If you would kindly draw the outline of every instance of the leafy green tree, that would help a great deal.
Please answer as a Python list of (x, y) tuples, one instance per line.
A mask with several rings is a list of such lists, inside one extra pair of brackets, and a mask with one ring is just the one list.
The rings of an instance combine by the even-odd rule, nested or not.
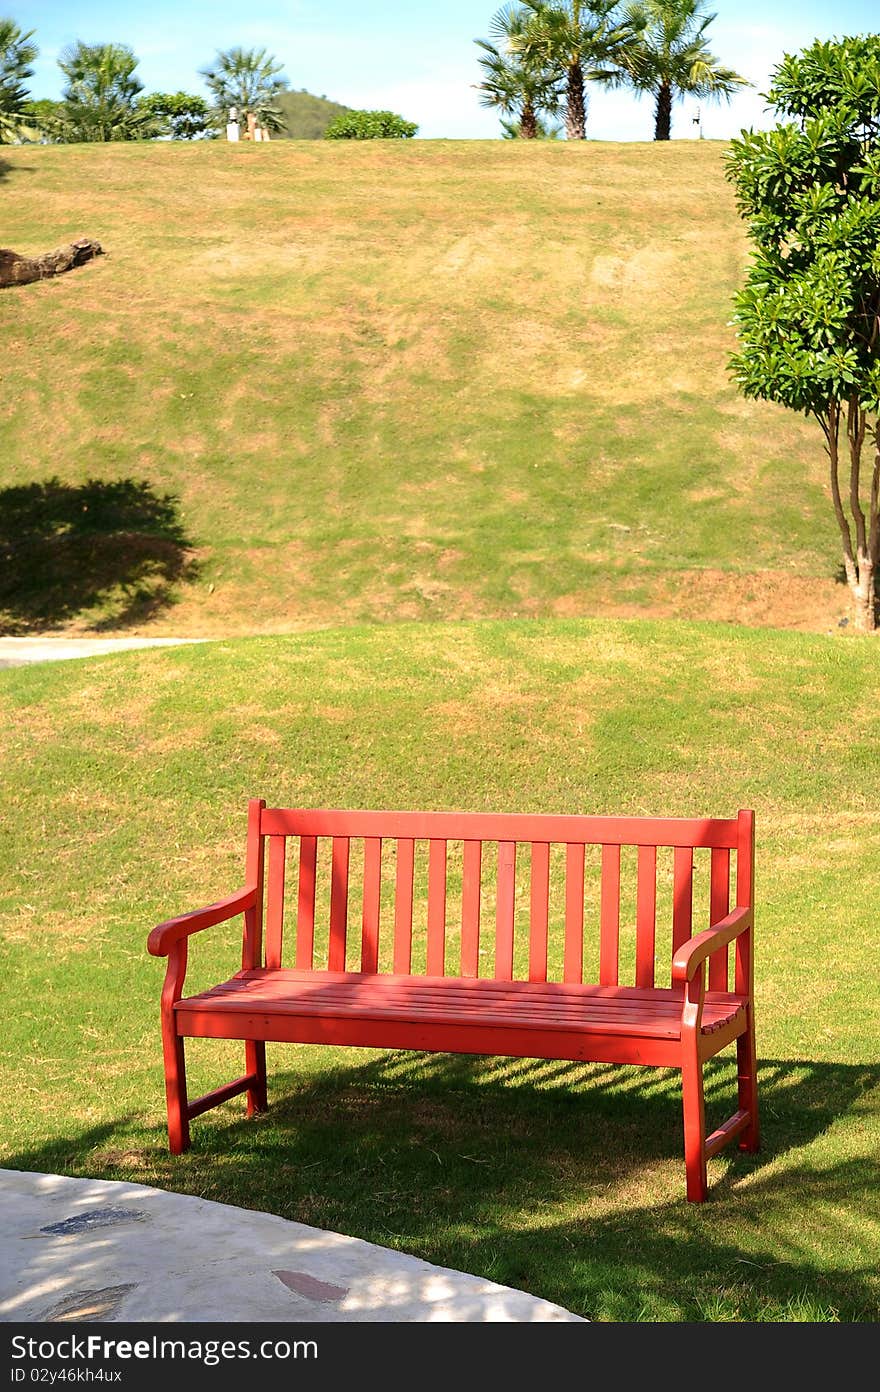
[(324, 139), (369, 139), (412, 138), (418, 130), (418, 125), (390, 111), (350, 110), (335, 118), (328, 126), (324, 134)]
[(727, 168), (754, 248), (746, 283), (736, 299), (735, 319), (740, 344), (730, 366), (744, 395), (779, 403), (816, 420), (823, 431), (830, 469), (830, 491), (841, 539), (844, 566), (859, 630), (872, 631), (877, 625), (877, 575), (880, 564), (880, 152), (880, 35), (816, 43), (798, 55), (787, 55), (774, 72), (768, 98), (777, 112), (789, 119), (767, 132), (744, 131), (731, 145)]
[(492, 41), (475, 40), (484, 53), (478, 60), (482, 71), (482, 80), (478, 86), (482, 105), (496, 108), (510, 120), (501, 123), (508, 138), (534, 139), (547, 130), (541, 120), (541, 112), (553, 116), (560, 110), (562, 82), (560, 74), (543, 59), (518, 50), (526, 35), (532, 12), (524, 4), (508, 4), (495, 14), (489, 26)]
[(704, 100), (729, 99), (740, 87), (750, 85), (744, 77), (719, 62), (709, 49), (707, 31), (717, 15), (703, 12), (701, 0), (636, 0), (625, 12), (627, 20), (636, 32), (635, 40), (625, 48), (620, 74), (613, 85), (628, 84), (637, 91), (653, 94), (655, 101), (655, 140), (669, 140), (671, 136), (672, 109), (675, 100), (689, 94)]
[(585, 81), (613, 81), (620, 68), (625, 48), (632, 39), (632, 25), (622, 17), (618, 0), (523, 0), (529, 13), (522, 35), (512, 40), (512, 46), (523, 59), (536, 66), (553, 69), (565, 85), (565, 127), (567, 140), (586, 139), (586, 106)]
[(218, 52), (214, 64), (200, 72), (214, 100), (218, 120), (225, 125), (230, 109), (237, 109), (241, 123), (246, 124), (248, 114), (252, 114), (263, 128), (276, 131), (284, 129), (283, 114), (274, 99), (287, 88), (287, 81), (282, 75), (282, 64), (264, 49), (246, 49), (235, 47), (223, 52)]
[(65, 126), (64, 119), (64, 104), (58, 100), (44, 99), (26, 101), (22, 108), (24, 125), (23, 138), (29, 141), (57, 141), (62, 139)]
[(67, 79), (67, 85), (63, 92), (63, 129), (60, 138), (69, 142), (104, 142), (143, 139), (155, 134), (155, 123), (139, 108), (138, 99), (144, 87), (134, 73), (139, 62), (129, 45), (109, 43), (91, 45), (78, 41), (63, 51), (58, 64)]
[(139, 98), (138, 107), (156, 127), (157, 133), (175, 140), (192, 140), (202, 138), (213, 138), (217, 132), (210, 107), (203, 97), (180, 91), (176, 93), (150, 93)]
[[(561, 133), (561, 127), (552, 125), (549, 120), (540, 117), (536, 117), (534, 130), (531, 138), (541, 141), (546, 140), (559, 140)], [(523, 138), (521, 121), (501, 118), (502, 139), (511, 140)]]
[(0, 18), (0, 144), (20, 140), (23, 128), (27, 123), (24, 118), (28, 95), (27, 83), (33, 73), (32, 65), (38, 54), (38, 48), (32, 41), (34, 36), (33, 31), (25, 32), (10, 18)]

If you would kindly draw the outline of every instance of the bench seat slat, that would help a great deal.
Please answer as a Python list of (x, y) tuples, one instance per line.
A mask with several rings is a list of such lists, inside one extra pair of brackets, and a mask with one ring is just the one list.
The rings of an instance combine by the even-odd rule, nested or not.
[[(681, 1030), (681, 998), (676, 991), (639, 992), (637, 988), (618, 988), (613, 993), (587, 987), (559, 989), (559, 983), (519, 983), (447, 978), (376, 977), (352, 973), (301, 973), (258, 970), (243, 972), (202, 994), (180, 1000), (174, 1007), (179, 1016), (254, 1012), (373, 1019), (406, 1018), (449, 1025), (492, 1025), (529, 1030), (635, 1035), (646, 1038), (679, 1039)], [(702, 1031), (708, 1034), (746, 1015), (741, 1000), (725, 992), (720, 999), (707, 992)]]
[[(382, 973), (377, 976), (371, 974), (369, 979), (379, 986), (383, 984), (407, 983), (416, 985), (421, 989), (433, 985), (444, 992), (447, 985), (461, 990), (515, 992), (518, 998), (535, 991), (541, 998), (563, 995), (579, 1000), (585, 992), (599, 996), (618, 996), (649, 1001), (667, 1000), (676, 1002), (679, 1009), (683, 1001), (683, 987), (677, 984), (670, 987), (648, 989), (615, 985), (606, 987), (590, 983), (583, 985), (560, 982), (532, 983), (526, 980), (504, 981), (487, 978), (440, 977), (433, 979), (431, 975)], [(354, 971), (338, 972), (286, 968), (270, 971), (260, 968), (239, 970), (228, 980), (259, 979), (295, 982), (321, 989), (336, 982), (362, 982), (368, 974)], [(747, 998), (738, 992), (706, 992), (706, 998), (729, 1003), (741, 1003)]]

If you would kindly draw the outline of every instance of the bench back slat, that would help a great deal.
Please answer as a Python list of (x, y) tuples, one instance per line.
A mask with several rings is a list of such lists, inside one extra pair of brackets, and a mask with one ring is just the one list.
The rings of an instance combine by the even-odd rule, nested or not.
[(350, 847), (350, 838), (342, 836), (332, 838), (331, 880), (329, 922), (328, 969), (332, 971), (345, 971), (346, 952)]
[(517, 850), (516, 841), (503, 841), (498, 846), (496, 900), (495, 978), (504, 981), (513, 981), (514, 957), (516, 854)]
[(599, 984), (603, 986), (618, 986), (618, 979), (620, 911), (620, 887), (621, 849), (620, 844), (605, 844), (602, 849), (600, 927), (600, 953)]
[[(729, 850), (721, 848), (714, 848), (711, 853), (710, 896), (710, 921), (714, 923), (726, 916), (729, 911), (730, 856)], [(728, 977), (728, 948), (726, 946), (713, 954), (709, 959), (708, 986), (710, 990), (726, 990)]]
[(429, 841), (426, 971), (428, 975), (441, 976), (445, 975), (447, 882), (447, 844), (445, 840), (434, 838)]
[(314, 942), (315, 920), (317, 836), (304, 834), (300, 838), (300, 859), (298, 883), (296, 966), (301, 970), (311, 969), (314, 964)]
[(579, 843), (566, 843), (565, 885), (565, 913), (563, 979), (567, 983), (581, 983), (583, 979), (584, 959), (583, 949), (585, 878), (585, 846)]
[(636, 943), (635, 982), (636, 987), (652, 988), (654, 984), (655, 938), (656, 932), (657, 862), (657, 847), (653, 845), (640, 845), (638, 849), (637, 868)]
[[(748, 906), (754, 904), (754, 864), (755, 834), (753, 813), (742, 810), (739, 814), (740, 834), (736, 867), (736, 906)], [(735, 948), (734, 990), (751, 998), (753, 994), (753, 949), (751, 932), (737, 937)]]
[(673, 857), (673, 913), (672, 936), (672, 956), (691, 937), (693, 913), (693, 882), (694, 852), (692, 847), (675, 847)]
[(479, 952), (480, 930), (482, 842), (478, 840), (465, 840), (463, 852), (461, 934), (461, 977), (479, 977)]
[(548, 955), (550, 844), (546, 842), (533, 842), (531, 849), (529, 941), (529, 982), (543, 982), (547, 981)]
[(262, 938), (265, 842), (262, 833), (262, 821), (265, 811), (265, 801), (261, 799), (251, 799), (248, 806), (248, 823), (246, 865), (246, 884), (256, 886), (256, 909), (245, 913), (242, 950), (242, 969), (250, 969), (260, 965), (262, 953)]
[(412, 937), (415, 842), (410, 838), (404, 838), (397, 841), (397, 855), (395, 889), (394, 939), (393, 970), (399, 974), (410, 974), (412, 962)]
[[(296, 941), (286, 951), (298, 969), (486, 977), (579, 983), (585, 980), (585, 935), (598, 937), (598, 971), (586, 979), (604, 987), (669, 985), (672, 954), (696, 931), (725, 917), (730, 907), (731, 851), (736, 855), (736, 903), (753, 903), (753, 816), (748, 812), (731, 819), (661, 819), (477, 814), (346, 812), (265, 809), (255, 801), (248, 869), (262, 875), (262, 847), (268, 839), (265, 963), (272, 969), (284, 964), (285, 895), (296, 895)], [(709, 959), (709, 989), (730, 990), (728, 953), (726, 948)], [(738, 939), (735, 961), (737, 982), (751, 983), (751, 945)], [(260, 922), (247, 926), (244, 959), (259, 939)], [(694, 903), (696, 887), (705, 884), (708, 870), (708, 902), (702, 912)], [(360, 938), (349, 932), (349, 915), (360, 900)], [(389, 858), (383, 886), (384, 850), (393, 842), (394, 875)], [(295, 891), (294, 864), (286, 872), (286, 855), (299, 851)]]
[(284, 902), (287, 838), (275, 835), (268, 838), (269, 842), (269, 862), (267, 892), (265, 962), (267, 967), (276, 968), (281, 966), (282, 958)]
[(497, 842), (501, 840), (559, 843), (638, 845), (649, 839), (656, 845), (736, 848), (738, 831), (738, 819), (697, 819), (555, 815), (499, 814), (395, 811), (286, 809), (264, 809), (261, 821), (262, 834), (300, 835), (401, 838), (429, 840)]
[(361, 968), (364, 973), (376, 973), (378, 968), (381, 885), (382, 838), (369, 837), (364, 839), (364, 860), (362, 910)]

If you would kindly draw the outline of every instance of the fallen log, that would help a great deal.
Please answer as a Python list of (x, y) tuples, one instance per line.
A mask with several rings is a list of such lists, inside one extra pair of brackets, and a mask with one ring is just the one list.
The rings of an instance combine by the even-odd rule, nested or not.
[(104, 253), (101, 244), (94, 239), (81, 238), (73, 242), (36, 257), (23, 256), (9, 249), (0, 248), (0, 289), (25, 284), (64, 273)]

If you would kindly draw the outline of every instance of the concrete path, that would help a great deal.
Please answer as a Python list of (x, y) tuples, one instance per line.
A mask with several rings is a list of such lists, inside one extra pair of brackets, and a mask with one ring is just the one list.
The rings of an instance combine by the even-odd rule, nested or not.
[(270, 1215), (133, 1184), (0, 1170), (0, 1319), (7, 1321), (67, 1321), (480, 1322), (583, 1321), (561, 1307), (481, 1278), (434, 1266), (411, 1256)]
[(38, 662), (80, 658), (145, 647), (168, 646), (204, 642), (204, 639), (162, 638), (151, 638), (141, 637), (94, 639), (90, 638), (0, 637), (0, 669)]

